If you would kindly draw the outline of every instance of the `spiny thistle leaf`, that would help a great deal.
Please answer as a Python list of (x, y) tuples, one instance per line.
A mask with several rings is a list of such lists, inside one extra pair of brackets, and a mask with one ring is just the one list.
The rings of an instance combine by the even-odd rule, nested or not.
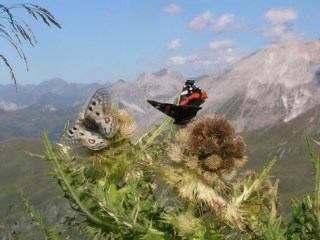
[(24, 203), (25, 206), (31, 216), (33, 221), (38, 227), (38, 228), (42, 230), (46, 237), (46, 239), (55, 240), (59, 240), (64, 239), (59, 235), (61, 235), (58, 230), (46, 227), (40, 214), (36, 212), (34, 208), (30, 203), (26, 196), (22, 190), (20, 190)]
[(77, 186), (73, 186), (73, 184), (71, 180), (69, 175), (65, 172), (63, 160), (60, 160), (54, 149), (53, 149), (51, 145), (48, 137), (46, 133), (43, 134), (44, 145), (45, 143), (46, 154), (47, 158), (52, 162), (55, 168), (55, 173), (58, 179), (60, 179), (61, 183), (65, 189), (66, 189), (72, 198), (72, 199), (77, 205), (86, 215), (89, 219), (96, 223), (107, 227), (111, 229), (113, 229), (113, 225), (107, 222), (106, 222), (94, 215), (92, 213), (88, 207), (84, 204), (83, 203), (80, 196), (79, 189), (75, 188)]

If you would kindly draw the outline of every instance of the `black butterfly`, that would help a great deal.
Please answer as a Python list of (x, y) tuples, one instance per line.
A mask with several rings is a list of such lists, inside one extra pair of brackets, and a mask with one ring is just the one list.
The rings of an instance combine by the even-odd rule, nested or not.
[(196, 116), (197, 112), (201, 109), (200, 105), (204, 103), (204, 102), (207, 97), (206, 91), (202, 90), (194, 84), (194, 80), (187, 80), (184, 85), (181, 93), (179, 101), (179, 105), (167, 103), (160, 103), (155, 101), (149, 100), (148, 101), (151, 105), (160, 111), (171, 117), (175, 120), (173, 124), (183, 125), (187, 123)]

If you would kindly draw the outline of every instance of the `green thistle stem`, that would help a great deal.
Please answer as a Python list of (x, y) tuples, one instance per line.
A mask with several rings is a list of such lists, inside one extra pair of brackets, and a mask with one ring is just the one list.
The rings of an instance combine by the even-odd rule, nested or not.
[(64, 183), (69, 192), (79, 207), (86, 215), (89, 219), (96, 223), (100, 225), (105, 226), (111, 229), (115, 228), (110, 224), (95, 216), (86, 207), (81, 201), (75, 190), (73, 188), (67, 178), (54, 152), (54, 150), (51, 145), (48, 137), (46, 133), (43, 133), (43, 138), (47, 155), (49, 159), (52, 159), (55, 165), (57, 173), (59, 174), (59, 176)]
[(154, 130), (152, 132), (148, 132), (141, 137), (137, 142), (138, 143), (142, 144), (143, 141), (145, 137), (151, 133), (151, 136), (145, 140), (145, 141), (141, 149), (141, 151), (143, 151), (151, 145), (157, 136), (159, 136), (163, 131), (166, 126), (171, 122), (172, 122), (172, 119), (168, 117)]
[(234, 202), (236, 206), (240, 206), (243, 201), (247, 200), (254, 191), (258, 185), (262, 180), (266, 179), (271, 169), (277, 160), (277, 158), (273, 158), (267, 167), (265, 167), (263, 171), (260, 175), (253, 183), (250, 187), (250, 188), (244, 190), (244, 191)]
[(275, 220), (276, 222), (277, 212), (277, 208), (276, 206), (278, 201), (277, 192), (278, 194), (279, 179), (277, 179), (274, 184), (273, 189), (272, 206), (269, 222), (271, 223), (269, 224), (274, 224)]
[[(315, 188), (314, 193), (315, 191), (314, 202), (314, 208), (318, 224), (319, 227), (320, 225), (320, 154), (317, 156), (315, 153), (314, 148), (310, 145), (309, 140), (307, 136), (305, 136), (311, 159), (312, 162), (316, 170), (315, 179)], [(316, 141), (315, 142), (320, 145), (320, 143)]]

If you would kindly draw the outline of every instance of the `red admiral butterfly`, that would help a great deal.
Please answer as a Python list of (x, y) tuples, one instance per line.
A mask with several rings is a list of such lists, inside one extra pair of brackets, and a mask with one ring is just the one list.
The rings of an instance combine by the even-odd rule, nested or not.
[(174, 124), (182, 125), (187, 123), (196, 116), (197, 112), (201, 109), (200, 105), (204, 103), (204, 102), (207, 97), (206, 91), (202, 90), (194, 84), (194, 80), (187, 80), (182, 90), (179, 101), (179, 105), (167, 103), (160, 103), (155, 101), (149, 100), (148, 101), (151, 105), (160, 111), (171, 117), (175, 120)]

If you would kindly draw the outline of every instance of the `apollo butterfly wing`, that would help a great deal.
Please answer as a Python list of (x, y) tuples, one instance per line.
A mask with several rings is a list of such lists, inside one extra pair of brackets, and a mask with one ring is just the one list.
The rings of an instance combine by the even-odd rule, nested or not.
[(85, 110), (85, 118), (89, 118), (92, 119), (99, 125), (101, 133), (107, 138), (111, 138), (116, 134), (117, 128), (117, 119), (112, 116), (111, 115), (111, 110), (112, 106), (109, 93), (106, 88), (103, 88), (96, 91), (91, 98)]
[(64, 132), (60, 138), (61, 143), (66, 146), (73, 148), (81, 147), (84, 146), (92, 150), (99, 150), (105, 148), (109, 143), (108, 139), (112, 138), (116, 134), (117, 128), (117, 119), (111, 115), (111, 109), (112, 107), (109, 94), (106, 89), (103, 88), (96, 91), (87, 103), (84, 113), (80, 114), (73, 127), (69, 128), (66, 132)]
[(86, 130), (81, 123), (77, 120), (75, 125), (62, 134), (60, 141), (63, 145), (72, 148), (76, 148), (84, 146), (92, 150), (99, 150), (104, 148), (108, 145), (108, 141), (100, 135), (96, 133)]

